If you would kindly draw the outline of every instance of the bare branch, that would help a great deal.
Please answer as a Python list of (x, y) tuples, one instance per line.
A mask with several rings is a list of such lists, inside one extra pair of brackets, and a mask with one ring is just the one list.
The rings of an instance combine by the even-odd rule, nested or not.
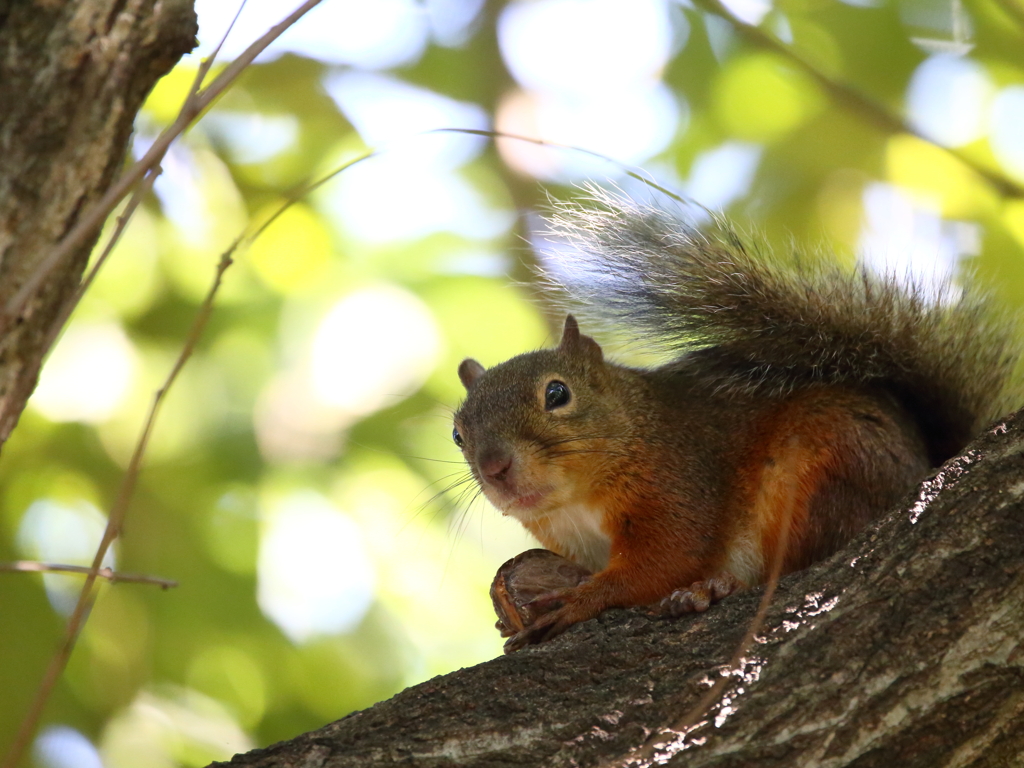
[[(213, 55), (202, 64), (188, 96), (173, 124), (163, 131), (144, 156), (125, 173), (54, 248), (6, 305), (0, 317), (0, 336), (21, 312), (49, 274), (99, 227), (120, 200), (148, 174), (148, 181), (140, 184), (104, 253), (53, 327), (48, 344), (52, 344), (62, 325), (110, 252), (132, 213), (157, 175), (157, 169), (170, 145), (241, 73), (265, 48), (322, 0), (308, 0), (254, 42), (204, 89), (200, 87), (213, 61)], [(134, 490), (143, 458), (163, 399), (192, 353), (207, 322), (224, 273), (232, 263), (231, 256), (242, 241), (241, 235), (222, 256), (209, 292), (199, 309), (183, 348), (164, 384), (157, 392), (108, 519), (108, 523), (65, 631), (64, 640), (51, 661), (2, 766), (8, 768), (16, 766), (36, 729), (46, 703), (69, 658), (92, 605), (95, 580), (104, 575), (101, 563), (110, 546), (120, 533), (126, 511)], [(248, 237), (249, 243), (267, 227), (269, 220)], [(234, 20), (213, 54), (219, 50), (234, 24)], [(311, 186), (315, 188), (344, 168)], [(282, 213), (289, 203), (272, 217), (271, 221)]]
[[(1024, 187), (993, 169), (983, 166), (961, 151), (936, 144), (878, 102), (872, 99), (854, 87), (829, 76), (795, 51), (758, 27), (744, 22), (737, 18), (718, 0), (693, 0), (699, 9), (723, 19), (748, 43), (778, 54), (810, 77), (837, 102), (888, 133), (907, 133), (933, 145), (955, 158), (962, 164), (990, 183), (1002, 196), (1024, 198)], [(1007, 4), (1012, 5), (1016, 0), (1002, 0), (1001, 7)]]
[(108, 567), (103, 567), (97, 570), (86, 566), (46, 563), (34, 561), (15, 561), (8, 563), (0, 563), (0, 572), (17, 572), (24, 573), (47, 572), (91, 575), (108, 580), (112, 583), (120, 582), (153, 584), (165, 589), (173, 588), (178, 586), (178, 581), (140, 574), (130, 574), (117, 572)]
[(118, 495), (111, 509), (105, 530), (73, 612), (66, 625), (63, 642), (51, 660), (34, 698), (22, 722), (14, 742), (3, 764), (3, 768), (15, 768), (36, 729), (44, 707), (55, 684), (64, 670), (93, 602), (93, 587), (103, 568), (102, 561), (113, 542), (120, 533), (124, 518), (135, 487), (143, 458), (160, 408), (168, 390), (193, 352), (210, 315), (214, 299), (220, 287), (224, 273), (232, 262), (230, 255), (237, 246), (237, 241), (222, 256), (210, 289), (199, 309), (181, 352), (162, 386), (157, 392), (122, 482)]
[(47, 277), (59, 264), (86, 241), (96, 230), (128, 192), (146, 173), (160, 164), (171, 143), (195, 121), (199, 114), (233, 83), (241, 73), (257, 56), (289, 27), (322, 0), (307, 0), (303, 4), (248, 47), (244, 52), (221, 72), (208, 87), (189, 96), (174, 122), (160, 134), (143, 157), (128, 169), (97, 203), (84, 213), (79, 221), (53, 249), (5, 306), (0, 317), (0, 336), (10, 325), (21, 313)]
[[(152, 187), (161, 170), (158, 166), (148, 172), (136, 189), (118, 220), (109, 240), (89, 273), (69, 299), (64, 304), (51, 326), (42, 354), (47, 355), (73, 312), (94, 280), (121, 237), (139, 204)], [(0, 339), (0, 351), (2, 351), (10, 336)]]

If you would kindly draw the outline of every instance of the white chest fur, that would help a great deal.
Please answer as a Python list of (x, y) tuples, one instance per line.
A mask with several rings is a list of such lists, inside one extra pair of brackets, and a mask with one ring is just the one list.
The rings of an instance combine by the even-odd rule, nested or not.
[(610, 549), (610, 538), (601, 527), (602, 512), (587, 506), (577, 504), (564, 507), (550, 514), (548, 521), (548, 530), (554, 539), (561, 543), (562, 553), (584, 566), (595, 572), (604, 569), (608, 564)]

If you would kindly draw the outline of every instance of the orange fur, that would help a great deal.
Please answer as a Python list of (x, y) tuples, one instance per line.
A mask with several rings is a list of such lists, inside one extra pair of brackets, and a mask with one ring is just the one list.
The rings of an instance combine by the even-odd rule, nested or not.
[[(648, 604), (683, 593), (670, 612), (700, 610), (738, 586), (751, 586), (764, 580), (780, 557), (782, 573), (802, 568), (833, 553), (893, 502), (929, 467), (929, 448), (905, 403), (881, 386), (811, 382), (793, 391), (760, 395), (721, 391), (707, 385), (699, 371), (706, 358), (694, 358), (648, 372), (604, 363), (600, 349), (569, 317), (559, 348), (521, 355), (488, 371), (469, 360), (459, 370), (470, 395), (455, 417), (456, 434), (484, 493), (506, 514), (514, 516), (548, 548), (587, 567), (594, 574), (579, 586), (538, 598), (540, 618), (509, 642), (512, 649), (548, 638), (609, 608)], [(564, 399), (548, 403), (551, 391)]]
[[(892, 428), (900, 428), (876, 397), (838, 387), (813, 388), (768, 407), (735, 439), (747, 449), (734, 469), (735, 487), (711, 546), (698, 546), (696, 539), (703, 531), (670, 524), (673, 515), (667, 501), (637, 500), (628, 482), (603, 483), (587, 496), (587, 504), (594, 514), (602, 513), (598, 526), (611, 538), (609, 563), (587, 584), (574, 590), (571, 600), (575, 605), (562, 611), (577, 621), (596, 615), (607, 607), (651, 604), (678, 589), (725, 571), (747, 586), (764, 581), (777, 556), (784, 525), (790, 525), (787, 552), (783, 553), (782, 573), (789, 573), (829, 554), (820, 542), (831, 540), (832, 529), (850, 521), (814, 506), (821, 493), (843, 476), (848, 464), (857, 457), (851, 451), (851, 435), (857, 434), (857, 415), (887, 422)], [(548, 548), (566, 555), (567, 543), (554, 535), (546, 520), (525, 522), (527, 528)], [(640, 482), (651, 480), (652, 464), (641, 463)]]
[(794, 398), (773, 414), (764, 436), (764, 441), (748, 465), (740, 468), (740, 482), (750, 489), (748, 497), (741, 500), (749, 509), (750, 526), (757, 549), (761, 571), (756, 580), (763, 580), (775, 560), (783, 527), (787, 521), (790, 527), (790, 552), (784, 554), (783, 574), (795, 569), (794, 563), (800, 559), (793, 551), (809, 524), (811, 499), (838, 461), (834, 453), (837, 432), (847, 417), (844, 407), (815, 407), (822, 394), (816, 392), (809, 397)]

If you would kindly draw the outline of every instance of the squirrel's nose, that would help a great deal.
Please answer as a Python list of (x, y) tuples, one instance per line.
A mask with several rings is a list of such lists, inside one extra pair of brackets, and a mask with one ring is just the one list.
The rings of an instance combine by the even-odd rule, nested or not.
[(506, 480), (512, 465), (513, 460), (511, 454), (501, 454), (484, 457), (481, 460), (479, 466), (481, 472), (488, 481), (495, 482), (501, 482)]

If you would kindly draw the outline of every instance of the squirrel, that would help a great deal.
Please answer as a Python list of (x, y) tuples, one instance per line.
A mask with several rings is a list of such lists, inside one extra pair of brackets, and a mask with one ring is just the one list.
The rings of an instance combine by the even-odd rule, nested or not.
[(558, 347), (522, 354), (489, 369), (468, 358), (457, 369), (468, 395), (455, 414), (453, 436), (483, 493), (498, 510), (519, 520), (546, 548), (594, 572), (579, 585), (538, 597), (536, 620), (509, 640), (506, 651), (547, 640), (608, 608), (657, 604), (663, 614), (700, 611), (734, 591), (763, 582), (779, 557), (783, 575), (830, 556), (916, 485), (930, 470), (959, 453), (971, 438), (1013, 404), (1014, 330), (983, 298), (948, 286), (935, 295), (864, 268), (844, 269), (835, 262), (788, 260), (748, 243), (718, 217), (700, 230), (668, 210), (597, 192), (588, 204), (561, 204), (552, 217), (552, 231), (575, 246), (568, 262), (541, 271), (546, 282), (582, 306), (589, 317), (612, 322), (671, 355), (671, 361), (654, 368), (632, 368), (607, 361), (599, 344), (581, 331), (574, 315), (567, 315)]

